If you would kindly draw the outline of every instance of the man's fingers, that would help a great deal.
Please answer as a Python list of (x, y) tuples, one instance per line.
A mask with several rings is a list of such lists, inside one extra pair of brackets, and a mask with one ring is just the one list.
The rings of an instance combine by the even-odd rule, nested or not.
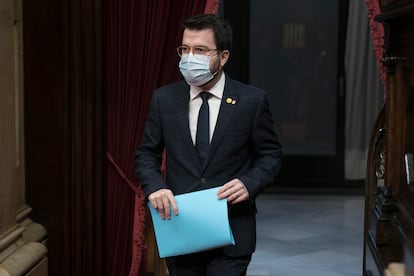
[(233, 179), (225, 184), (219, 189), (218, 194), (218, 198), (221, 199), (227, 198), (227, 201), (232, 204), (238, 203), (242, 201), (247, 200), (249, 199), (249, 195), (248, 191), (243, 183), (238, 179)]
[(178, 207), (174, 197), (172, 197), (172, 199), (170, 201), (171, 206), (173, 211), (175, 215), (178, 215)]
[(168, 214), (166, 213), (168, 219), (170, 218), (171, 212), (171, 207), (173, 212), (176, 215), (178, 215), (178, 207), (174, 196), (170, 190), (167, 190), (165, 193), (168, 200)]
[(235, 181), (233, 180), (229, 182), (228, 182), (221, 187), (218, 191), (218, 195), (220, 199), (227, 198), (233, 193), (235, 192), (235, 187), (234, 189)]
[(234, 181), (230, 181), (224, 185), (223, 186), (219, 191), (218, 193), (221, 199), (222, 198), (228, 198), (235, 194), (238, 190), (237, 186), (235, 185)]
[(230, 203), (236, 203), (241, 201), (242, 197), (241, 193), (240, 195), (237, 191), (233, 192), (227, 197), (229, 198), (227, 198)]
[(168, 196), (163, 196), (162, 199), (162, 203), (165, 216), (165, 218), (170, 219), (171, 212), (170, 211), (170, 207), (169, 200)]
[(155, 192), (154, 192), (148, 196), (148, 200), (150, 201), (152, 206), (160, 213), (160, 217), (163, 219), (167, 218), (168, 219), (172, 218), (171, 217), (171, 206), (175, 215), (178, 215), (178, 209), (173, 193), (168, 189), (161, 189)]

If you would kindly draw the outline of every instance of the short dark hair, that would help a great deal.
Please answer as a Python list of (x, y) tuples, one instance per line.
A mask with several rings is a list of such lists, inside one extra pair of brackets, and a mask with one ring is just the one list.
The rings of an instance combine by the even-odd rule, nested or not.
[(199, 14), (187, 19), (184, 23), (182, 28), (192, 30), (196, 30), (213, 29), (214, 37), (217, 49), (222, 50), (231, 50), (232, 44), (232, 30), (231, 26), (227, 20), (214, 14)]

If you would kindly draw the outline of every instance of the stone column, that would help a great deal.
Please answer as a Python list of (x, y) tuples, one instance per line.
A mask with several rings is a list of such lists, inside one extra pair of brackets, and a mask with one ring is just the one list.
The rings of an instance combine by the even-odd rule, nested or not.
[(25, 204), (25, 196), (24, 160), (23, 109), (23, 60), (22, 13), (21, 0), (0, 0), (0, 125), (0, 258), (0, 276), (7, 275), (47, 275), (47, 250), (44, 243), (46, 232), (43, 226), (35, 223), (28, 217), (32, 209)]

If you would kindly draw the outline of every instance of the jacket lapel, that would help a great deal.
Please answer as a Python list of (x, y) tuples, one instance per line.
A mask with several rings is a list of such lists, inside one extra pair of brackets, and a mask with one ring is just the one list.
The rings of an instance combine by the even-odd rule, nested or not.
[(213, 136), (211, 142), (208, 156), (206, 160), (205, 164), (208, 164), (209, 160), (212, 155), (217, 149), (220, 143), (220, 142), (224, 135), (228, 126), (233, 119), (233, 115), (237, 107), (239, 99), (239, 93), (233, 89), (231, 89), (231, 80), (226, 78), (225, 90), (224, 88), (223, 96), (221, 101), (220, 108)]

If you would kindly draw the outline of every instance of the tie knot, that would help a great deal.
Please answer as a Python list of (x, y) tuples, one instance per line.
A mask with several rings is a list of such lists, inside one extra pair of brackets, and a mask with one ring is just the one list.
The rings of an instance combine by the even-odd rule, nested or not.
[(212, 95), (208, 92), (202, 92), (199, 94), (203, 101), (203, 102), (207, 100), (208, 100), (208, 98)]

